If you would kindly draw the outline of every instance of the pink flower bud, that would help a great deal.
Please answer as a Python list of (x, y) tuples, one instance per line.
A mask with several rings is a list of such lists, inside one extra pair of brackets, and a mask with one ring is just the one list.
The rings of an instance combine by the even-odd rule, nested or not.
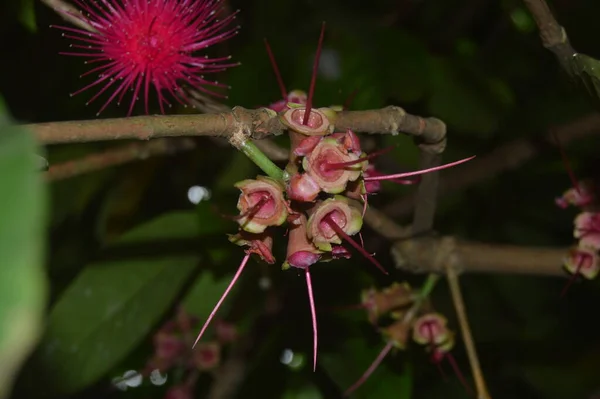
[(333, 220), (347, 236), (351, 236), (359, 232), (362, 227), (362, 219), (360, 210), (345, 197), (341, 196), (335, 196), (319, 203), (313, 208), (312, 213), (308, 219), (307, 230), (308, 237), (320, 250), (328, 252), (332, 251), (332, 244), (342, 244), (342, 238), (330, 225), (329, 220)]
[(310, 175), (303, 173), (297, 173), (291, 177), (286, 190), (289, 199), (292, 200), (304, 202), (313, 202), (321, 191), (320, 187)]
[(447, 328), (447, 321), (445, 317), (438, 313), (428, 313), (418, 318), (413, 325), (413, 340), (420, 344), (430, 344), (436, 346), (445, 342), (449, 336), (449, 331)]
[(175, 334), (170, 334), (159, 332), (154, 336), (154, 343), (156, 356), (160, 359), (171, 360), (177, 358), (183, 354), (185, 350), (185, 344), (181, 338), (174, 335)]
[(288, 215), (288, 206), (283, 194), (284, 188), (278, 181), (264, 176), (258, 176), (256, 180), (248, 179), (239, 182), (234, 185), (242, 191), (238, 201), (237, 207), (240, 212), (240, 216), (237, 220), (243, 230), (253, 233), (262, 233), (269, 226), (278, 226), (284, 223)]
[(270, 264), (274, 264), (276, 261), (272, 253), (273, 239), (269, 231), (257, 234), (253, 234), (243, 230), (240, 230), (238, 234), (234, 235), (228, 235), (229, 241), (239, 246), (245, 246), (249, 248), (247, 252), (258, 255), (262, 260)]
[(298, 156), (305, 156), (311, 153), (314, 149), (320, 142), (323, 138), (320, 136), (308, 136), (300, 141), (298, 145), (294, 150), (294, 154)]
[(234, 324), (226, 322), (222, 320), (217, 320), (215, 323), (215, 333), (219, 342), (223, 344), (229, 343), (237, 340), (238, 334), (237, 328)]
[(583, 208), (593, 203), (595, 199), (593, 186), (592, 182), (588, 180), (585, 180), (578, 183), (576, 187), (571, 188), (565, 191), (563, 195), (555, 200), (557, 205), (558, 206), (564, 209), (571, 205), (578, 207)]
[(192, 364), (196, 367), (201, 371), (213, 369), (217, 367), (220, 361), (220, 345), (215, 342), (209, 342), (207, 343), (198, 343), (193, 353)]
[(575, 223), (574, 237), (580, 239), (585, 242), (585, 244), (596, 249), (600, 249), (600, 213), (586, 212), (582, 212), (575, 218), (574, 225)]
[(282, 267), (284, 269), (291, 267), (305, 269), (321, 260), (322, 251), (318, 250), (312, 242), (307, 238), (307, 220), (303, 213), (298, 215), (300, 215), (290, 226), (288, 241), (286, 260)]

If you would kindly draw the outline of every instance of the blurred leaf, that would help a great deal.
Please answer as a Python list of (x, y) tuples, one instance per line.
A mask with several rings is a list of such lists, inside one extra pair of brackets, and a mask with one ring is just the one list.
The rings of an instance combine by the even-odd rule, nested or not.
[(577, 86), (586, 93), (588, 97), (597, 110), (600, 110), (600, 61), (579, 52), (569, 59), (574, 81)]
[(29, 31), (33, 33), (37, 32), (36, 16), (35, 11), (35, 4), (34, 0), (20, 0), (19, 20)]
[(600, 364), (598, 360), (600, 352), (595, 348), (585, 353), (578, 359), (568, 365), (561, 364), (557, 362), (554, 364), (535, 364), (522, 366), (522, 369), (526, 379), (532, 384), (545, 399), (583, 398), (590, 397), (594, 390), (598, 390), (598, 371)]
[(404, 31), (386, 28), (377, 30), (374, 35), (373, 42), (379, 44), (371, 50), (377, 51), (374, 57), (386, 83), (386, 93), (401, 103), (415, 102), (421, 100), (430, 89), (430, 71), (428, 67), (430, 57), (426, 47), (422, 42)]
[[(88, 265), (65, 291), (51, 310), (47, 331), (36, 357), (36, 365), (42, 368), (38, 373), (52, 378), (48, 383), (53, 389), (47, 388), (58, 393), (69, 393), (77, 391), (96, 381), (125, 356), (150, 332), (154, 325), (168, 308), (200, 260), (198, 255), (172, 256), (166, 257), (155, 257), (147, 259), (104, 261)], [(193, 213), (179, 212), (159, 217), (130, 231), (112, 244), (137, 243), (149, 240), (183, 238), (193, 238), (199, 231), (198, 222)]]
[(431, 61), (432, 94), (429, 100), (429, 112), (444, 121), (450, 128), (477, 135), (479, 137), (488, 137), (498, 128), (502, 112), (500, 105), (509, 105), (513, 102), (508, 88), (499, 81), (486, 78), (485, 82), (477, 81), (472, 75), (467, 78), (461, 73), (459, 69), (446, 60), (437, 59)]
[(46, 204), (47, 199), (45, 187), (33, 156), (37, 148), (35, 141), (30, 133), (21, 128), (4, 124), (11, 119), (4, 111), (3, 102), (0, 97), (0, 177), (3, 192), (0, 210), (0, 254), (2, 254), (2, 265), (0, 269), (0, 365), (0, 398), (6, 397), (11, 391), (14, 377), (38, 340), (42, 326), (42, 319), (45, 306), (47, 290), (43, 267), (45, 251)]
[[(376, 358), (384, 346), (384, 343), (376, 347), (367, 344), (366, 339), (359, 338), (346, 341), (343, 352), (332, 354), (327, 353), (320, 356), (320, 361), (328, 372), (344, 391), (359, 379)], [(400, 360), (404, 366), (401, 374), (395, 373), (385, 364), (390, 361), (397, 361), (407, 356), (405, 352), (392, 350), (366, 382), (353, 393), (352, 398), (385, 398), (392, 397), (406, 399), (411, 398), (412, 392), (412, 366), (407, 360)]]
[[(182, 303), (187, 312), (199, 318), (203, 321), (207, 318), (233, 277), (233, 274), (228, 274), (221, 278), (216, 279), (210, 271), (205, 271), (197, 278), (192, 287), (186, 296)], [(223, 316), (227, 314), (229, 308), (233, 302), (234, 291), (233, 290), (224, 302), (219, 311), (219, 315)]]

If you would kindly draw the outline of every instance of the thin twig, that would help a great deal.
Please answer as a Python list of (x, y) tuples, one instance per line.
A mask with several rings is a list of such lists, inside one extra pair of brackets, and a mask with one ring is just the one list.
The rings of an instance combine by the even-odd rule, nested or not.
[(444, 252), (445, 256), (456, 258), (462, 272), (475, 273), (511, 274), (562, 277), (568, 277), (562, 267), (563, 259), (568, 252), (568, 248), (533, 247), (513, 245), (491, 244), (455, 239), (451, 237), (429, 237), (419, 239), (398, 241), (392, 245), (392, 253), (396, 267), (411, 273), (445, 273), (437, 260), (438, 252)]
[(93, 153), (82, 158), (52, 165), (44, 175), (46, 180), (51, 182), (61, 180), (115, 166), (138, 160), (145, 159), (152, 156), (170, 154), (194, 148), (196, 144), (191, 139), (183, 138), (176, 139), (159, 139), (148, 142), (134, 143), (109, 149), (99, 153)]
[(78, 9), (69, 3), (65, 1), (61, 0), (40, 0), (45, 4), (56, 11), (58, 15), (62, 17), (66, 21), (80, 28), (90, 32), (96, 32), (96, 30), (82, 18), (77, 16), (82, 14)]
[(545, 0), (522, 0), (531, 13), (538, 27), (542, 45), (554, 53), (565, 70), (570, 74), (569, 61), (576, 52), (571, 45), (568, 39), (565, 29), (556, 21)]
[(464, 303), (460, 287), (459, 278), (457, 272), (449, 261), (447, 268), (447, 278), (453, 302), (458, 318), (464, 343), (471, 368), (477, 393), (477, 399), (492, 399), (487, 388), (478, 357), (475, 345), (469, 325)]
[[(591, 113), (565, 124), (553, 128), (541, 138), (516, 139), (497, 148), (485, 155), (479, 156), (470, 162), (469, 167), (457, 169), (451, 168), (440, 171), (440, 180), (439, 191), (440, 195), (456, 192), (494, 178), (504, 172), (517, 169), (541, 153), (544, 148), (554, 148), (556, 144), (551, 132), (556, 134), (560, 142), (564, 144), (600, 133), (600, 113)], [(416, 194), (410, 194), (401, 197), (385, 206), (382, 211), (393, 217), (403, 217), (409, 215), (413, 210), (416, 203)]]

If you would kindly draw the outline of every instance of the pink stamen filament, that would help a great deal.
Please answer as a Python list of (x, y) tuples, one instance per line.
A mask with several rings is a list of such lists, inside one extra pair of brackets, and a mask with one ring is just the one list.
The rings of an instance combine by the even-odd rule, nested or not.
[(348, 396), (363, 384), (377, 368), (388, 354), (393, 347), (393, 341), (390, 340), (382, 350), (374, 361), (360, 378), (349, 388), (344, 392), (344, 398)]
[(264, 41), (267, 52), (278, 83), (282, 97), (282, 98), (287, 100), (288, 94), (281, 75), (270, 46), (266, 38), (265, 37)]
[(386, 148), (355, 160), (350, 161), (346, 162), (336, 163), (325, 163), (325, 171), (329, 171), (337, 169), (342, 169), (346, 167), (361, 163), (377, 157), (394, 149), (394, 145)]
[[(473, 391), (467, 382), (459, 367), (451, 353), (445, 351), (441, 360), (437, 362), (438, 368), (443, 375), (443, 371), (441, 368), (441, 361), (444, 357), (447, 359), (460, 382), (471, 396), (473, 395)], [(435, 344), (432, 324), (434, 322), (428, 322), (424, 325), (427, 328), (430, 345), (433, 351), (437, 350), (437, 345)]]
[(447, 164), (434, 167), (417, 171), (410, 172), (406, 172), (397, 174), (380, 176), (364, 177), (364, 181), (376, 181), (396, 179), (420, 175), (444, 169), (458, 165), (466, 162), (471, 160), (477, 156), (473, 156), (468, 158), (467, 158)]
[(579, 275), (584, 262), (584, 258), (583, 256), (579, 256), (578, 262), (575, 271), (569, 279), (565, 285), (563, 289), (560, 294), (560, 298), (564, 297), (568, 291)]
[(312, 284), (309, 268), (307, 266), (306, 271), (306, 280), (311, 314), (313, 330), (313, 372), (316, 371), (317, 356), (318, 340), (316, 310), (313, 293)]
[(565, 151), (558, 137), (554, 131), (552, 132), (553, 137), (558, 147), (566, 169), (573, 186), (579, 195), (582, 196), (579, 184), (576, 178)]
[(208, 318), (203, 326), (194, 343), (192, 348), (194, 348), (204, 333), (213, 318), (227, 296), (237, 281), (244, 269), (250, 257), (250, 253), (247, 253), (241, 262), (236, 273), (232, 279), (229, 285), (211, 312)]
[(333, 220), (329, 214), (321, 219), (328, 224), (336, 233), (349, 243), (368, 260), (381, 270), (384, 274), (388, 275), (389, 274), (378, 261), (374, 258), (363, 248), (344, 232), (342, 228)]
[(470, 396), (474, 396), (474, 393), (471, 387), (466, 380), (457, 363), (452, 354), (448, 352), (446, 352), (444, 358), (446, 358), (450, 364), (454, 372), (462, 385)]
[(261, 198), (257, 203), (239, 215), (233, 216), (231, 217), (235, 220), (237, 220), (246, 217), (249, 219), (256, 215), (267, 202), (269, 200), (269, 196), (265, 195), (261, 197)]
[(319, 40), (315, 57), (309, 90), (306, 105), (303, 121), (302, 125), (307, 125), (311, 112), (316, 81), (318, 69), (324, 36), (325, 26), (325, 22), (323, 22)]

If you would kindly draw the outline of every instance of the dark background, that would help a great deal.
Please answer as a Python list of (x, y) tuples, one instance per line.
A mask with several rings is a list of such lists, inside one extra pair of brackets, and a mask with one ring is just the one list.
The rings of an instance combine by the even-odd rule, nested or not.
[[(516, 138), (536, 138), (550, 129), (595, 112), (584, 96), (571, 86), (552, 54), (542, 47), (535, 24), (520, 0), (470, 0), (422, 1), (413, 0), (328, 1), (232, 0), (230, 6), (239, 9), (240, 35), (213, 49), (215, 54), (230, 54), (243, 64), (220, 75), (219, 80), (232, 86), (226, 104), (252, 108), (278, 100), (280, 95), (262, 40), (268, 37), (288, 88), (307, 89), (321, 22), (328, 22), (315, 97), (318, 106), (343, 103), (354, 90), (358, 90), (351, 109), (370, 109), (395, 104), (414, 114), (439, 117), (448, 124), (449, 143), (444, 158), (446, 162), (474, 154), (481, 157)], [(130, 342), (99, 327), (87, 345), (103, 342), (105, 352), (121, 348), (108, 370), (65, 396), (66, 386), (77, 385), (78, 370), (91, 366), (85, 349), (79, 358), (58, 351), (41, 366), (29, 361), (16, 385), (15, 398), (57, 391), (53, 397), (163, 397), (165, 390), (148, 384), (120, 393), (109, 390), (110, 380), (129, 369), (141, 369), (152, 352), (151, 336), (161, 322), (205, 273), (211, 273), (225, 285), (242, 257), (242, 251), (228, 242), (224, 232), (235, 232), (235, 225), (214, 215), (213, 204), (221, 211), (234, 213), (238, 193), (231, 184), (259, 172), (241, 153), (207, 139), (197, 139), (197, 149), (174, 156), (152, 158), (51, 184), (48, 269), (51, 286), (50, 308), (89, 265), (119, 261), (122, 265), (98, 285), (122, 280), (131, 259), (164, 259), (184, 252), (199, 254), (195, 269), (176, 290), (147, 284), (151, 296), (164, 299), (162, 307), (131, 306), (131, 297), (112, 297), (137, 330)], [(303, 275), (251, 262), (231, 298), (227, 319), (237, 324), (245, 335), (264, 306), (266, 295), (279, 295), (285, 304), (282, 316), (261, 326), (261, 341), (246, 359), (248, 371), (236, 397), (287, 398), (329, 398), (350, 385), (372, 361), (384, 343), (360, 311), (326, 312), (327, 307), (358, 303), (361, 289), (407, 280), (416, 285), (423, 279), (396, 271), (387, 279), (357, 255), (350, 260), (314, 267), (313, 278), (319, 317), (320, 355), (318, 373), (311, 373), (312, 336)], [(597, 318), (600, 293), (597, 280), (574, 285), (565, 298), (558, 298), (566, 278), (482, 275), (461, 277), (467, 306), (483, 369), (493, 398), (591, 398), (600, 387), (600, 325)], [(571, 245), (574, 211), (557, 209), (553, 200), (571, 185), (557, 149), (548, 145), (536, 158), (485, 182), (442, 196), (435, 226), (439, 232), (484, 242), (563, 247)], [(85, 106), (93, 91), (70, 98), (69, 94), (91, 81), (78, 76), (87, 69), (80, 59), (58, 55), (71, 43), (48, 25), (63, 22), (54, 12), (36, 0), (18, 0), (0, 5), (0, 91), (11, 114), (22, 123), (95, 118), (101, 103)], [(464, 398), (469, 397), (448, 368), (446, 381), (429, 361), (422, 347), (416, 345), (389, 357), (354, 397), (375, 398)], [(590, 0), (552, 1), (556, 17), (566, 29), (575, 48), (591, 56), (600, 56), (598, 19), (600, 3)], [(149, 220), (175, 212), (183, 212), (204, 232), (201, 238), (180, 242), (189, 227), (173, 222), (159, 234), (165, 245), (139, 245), (128, 253), (111, 253), (105, 246), (133, 228), (143, 235)], [(372, 137), (366, 145), (397, 148), (377, 162), (387, 172), (417, 168), (418, 151), (408, 137)], [(591, 136), (568, 144), (566, 149), (577, 176), (583, 178), (597, 173), (598, 138)], [(52, 164), (111, 147), (113, 143), (52, 146), (46, 155)], [(385, 184), (384, 192), (372, 198), (372, 205), (393, 211), (393, 202), (416, 189)], [(365, 228), (366, 245), (389, 270), (393, 268), (387, 241)], [(451, 329), (459, 330), (444, 281), (434, 290), (434, 305), (449, 318)], [(203, 317), (222, 291), (208, 292), (188, 301), (197, 305), (189, 311)], [(196, 184), (211, 189), (212, 199), (195, 206), (188, 201), (187, 190)], [(297, 368), (283, 365), (278, 358), (286, 347), (305, 358)], [(86, 312), (83, 304), (72, 303), (73, 315), (55, 323), (88, 323), (74, 316)], [(465, 374), (471, 375), (460, 339), (453, 352)], [(207, 375), (200, 379), (197, 398), (210, 389), (214, 377)], [(110, 106), (100, 117), (123, 117), (127, 109)], [(276, 291), (267, 294), (258, 287), (260, 278), (269, 278)], [(283, 260), (284, 242), (279, 240), (275, 255)], [(394, 219), (403, 225), (411, 220), (407, 213)], [(195, 112), (175, 107), (170, 113)]]

